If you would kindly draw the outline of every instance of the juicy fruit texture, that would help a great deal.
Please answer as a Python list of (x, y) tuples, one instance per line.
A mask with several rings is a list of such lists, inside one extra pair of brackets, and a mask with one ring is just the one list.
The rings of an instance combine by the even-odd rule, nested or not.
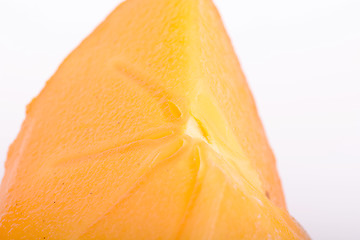
[(217, 11), (211, 0), (129, 0), (122, 4), (67, 58), (39, 95), (27, 108), (27, 115), (19, 135), (9, 150), (5, 174), (0, 191), (0, 239), (308, 239), (307, 235), (287, 212), (274, 158), (267, 141), (246, 81)]

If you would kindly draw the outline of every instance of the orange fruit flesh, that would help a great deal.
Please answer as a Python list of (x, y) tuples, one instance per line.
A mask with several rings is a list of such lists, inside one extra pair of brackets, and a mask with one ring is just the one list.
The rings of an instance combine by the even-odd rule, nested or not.
[(287, 211), (272, 152), (268, 144), (248, 86), (216, 8), (210, 0), (128, 0), (117, 8), (62, 64), (40, 93), (27, 108), (27, 115), (18, 137), (9, 149), (5, 175), (0, 188), (0, 239), (309, 239), (306, 234)]

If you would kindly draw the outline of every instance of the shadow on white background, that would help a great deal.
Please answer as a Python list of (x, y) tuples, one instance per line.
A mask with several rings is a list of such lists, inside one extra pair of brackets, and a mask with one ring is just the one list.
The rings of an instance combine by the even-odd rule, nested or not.
[[(271, 144), (275, 152), (290, 212), (304, 227), (314, 239), (358, 239), (360, 232), (359, 227), (360, 215), (360, 117), (360, 2), (356, 0), (307, 0), (299, 1), (277, 0), (270, 1), (262, 0), (245, 1), (225, 0), (215, 0), (231, 37), (254, 95)], [(111, 0), (103, 1), (68, 0), (56, 1), (35, 0), (29, 1), (21, 0), (15, 1), (5, 0), (0, 3), (0, 178), (3, 174), (3, 168), (8, 147), (18, 132), (25, 115), (25, 107), (39, 92), (48, 78), (53, 74), (60, 63), (100, 22), (120, 1)]]

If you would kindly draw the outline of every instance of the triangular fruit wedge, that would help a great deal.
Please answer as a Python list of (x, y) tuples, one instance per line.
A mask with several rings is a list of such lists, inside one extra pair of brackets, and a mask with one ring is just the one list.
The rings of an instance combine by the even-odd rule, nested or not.
[(236, 56), (217, 11), (211, 0), (128, 0), (120, 5), (61, 65), (42, 91), (27, 108), (27, 115), (17, 138), (10, 148), (6, 165), (6, 172), (0, 188), (0, 239), (195, 239), (308, 239), (306, 234), (287, 212), (272, 152), (268, 144), (252, 97)]

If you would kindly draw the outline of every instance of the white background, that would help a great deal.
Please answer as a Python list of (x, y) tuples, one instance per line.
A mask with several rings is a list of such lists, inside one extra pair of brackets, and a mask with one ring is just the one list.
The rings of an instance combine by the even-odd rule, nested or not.
[[(304, 227), (314, 239), (360, 239), (360, 63), (360, 0), (250, 0), (214, 0), (222, 15), (256, 99), (260, 113), (270, 141), (278, 160), (278, 166), (282, 180), (290, 212)], [(3, 167), (8, 146), (14, 139), (24, 118), (26, 104), (39, 93), (45, 82), (54, 72), (57, 67), (70, 51), (74, 49), (121, 0), (64, 0), (60, 1), (32, 0), (0, 0), (0, 178), (3, 174)]]

